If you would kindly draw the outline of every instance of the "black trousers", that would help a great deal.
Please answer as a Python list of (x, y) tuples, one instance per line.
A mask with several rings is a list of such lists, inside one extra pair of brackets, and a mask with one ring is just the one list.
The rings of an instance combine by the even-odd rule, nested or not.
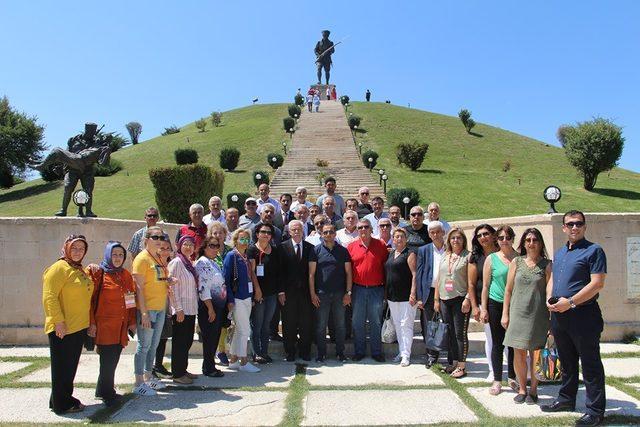
[(600, 416), (604, 415), (606, 403), (605, 388), (605, 375), (601, 359), (599, 343), (603, 325), (602, 315), (598, 304), (595, 302), (585, 306), (579, 306), (563, 313), (551, 313), (551, 326), (558, 352), (562, 368), (562, 383), (557, 401), (575, 404), (579, 377), (579, 360), (582, 365), (582, 372), (586, 390), (586, 414)]
[(80, 403), (80, 401), (72, 396), (74, 388), (73, 384), (75, 377), (85, 337), (87, 334), (87, 328), (74, 333), (66, 335), (61, 339), (56, 336), (54, 331), (48, 334), (50, 350), (51, 368), (51, 378), (52, 390), (50, 398), (49, 406), (55, 413), (60, 414)]
[(99, 356), (100, 364), (98, 381), (97, 382), (95, 396), (102, 399), (106, 402), (115, 399), (116, 395), (114, 381), (115, 373), (123, 347), (119, 344), (112, 344), (110, 345), (96, 345)]
[[(503, 308), (503, 303), (501, 303), (489, 298), (487, 306), (487, 310), (489, 315), (489, 323), (492, 339), (491, 360), (494, 376), (494, 381), (502, 381), (503, 367), (503, 361), (504, 347), (503, 343), (506, 331), (501, 324), (501, 320)], [(514, 367), (514, 349), (508, 346), (508, 378), (516, 378)]]
[[(433, 320), (435, 312), (434, 307), (434, 299), (435, 291), (432, 287), (423, 309), (420, 317), (422, 330), (423, 340), (426, 335), (426, 330), (427, 322)], [(437, 351), (427, 349), (426, 352), (429, 361), (436, 363), (439, 357), (439, 352)]]
[(461, 308), (465, 297), (457, 297), (449, 300), (440, 300), (440, 308), (443, 321), (449, 325), (449, 349), (447, 357), (448, 363), (451, 365), (453, 361), (465, 362), (468, 351), (468, 329), (470, 313), (463, 313)]
[(279, 324), (281, 320), (282, 316), (282, 307), (279, 301), (277, 301), (276, 306), (276, 308), (273, 316), (270, 322), (270, 326), (271, 336), (279, 335)]
[(217, 369), (215, 363), (215, 356), (221, 332), (222, 318), (226, 312), (223, 307), (219, 308), (214, 305), (214, 309), (216, 316), (215, 320), (212, 322), (208, 322), (208, 312), (206, 307), (203, 302), (199, 302), (198, 318), (198, 322), (201, 332), (203, 351), (203, 356), (202, 373), (206, 375), (215, 372)]
[[(156, 350), (154, 368), (160, 368), (160, 370), (163, 366), (163, 361), (166, 349), (166, 345), (168, 338), (161, 338), (159, 342)], [(169, 319), (165, 319), (166, 322)]]
[(185, 375), (187, 371), (189, 351), (192, 345), (195, 326), (195, 315), (185, 315), (183, 322), (177, 322), (175, 314), (172, 317), (172, 336), (171, 359), (171, 370), (174, 378), (179, 378)]
[(310, 358), (312, 336), (313, 332), (313, 316), (314, 310), (312, 305), (308, 288), (302, 288), (286, 292), (286, 301), (282, 308), (283, 326), (284, 347), (286, 355), (295, 357), (297, 348), (299, 355), (303, 358)]

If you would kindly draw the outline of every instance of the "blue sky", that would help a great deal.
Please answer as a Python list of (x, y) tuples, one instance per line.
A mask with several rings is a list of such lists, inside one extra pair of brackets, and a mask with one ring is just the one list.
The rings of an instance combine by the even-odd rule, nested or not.
[(226, 110), (247, 105), (256, 96), (262, 102), (289, 102), (298, 87), (306, 87), (315, 80), (313, 48), (323, 28), (331, 29), (334, 42), (347, 38), (334, 55), (333, 80), (339, 92), (361, 100), (369, 87), (374, 99), (455, 116), (463, 106), (479, 121), (558, 145), (554, 134), (559, 125), (603, 116), (623, 127), (626, 142), (620, 166), (640, 172), (640, 102), (640, 24), (640, 1), (491, 1), (426, 2), (340, 1), (227, 2), (219, 1), (113, 1), (105, 2), (0, 0), (4, 52), (0, 58), (0, 95), (7, 95), (15, 108), (36, 115), (46, 127), (46, 143), (61, 146), (89, 120), (106, 125), (104, 130), (125, 132), (124, 123), (134, 120), (143, 123), (142, 140), (157, 136), (165, 126), (186, 124), (215, 110)]

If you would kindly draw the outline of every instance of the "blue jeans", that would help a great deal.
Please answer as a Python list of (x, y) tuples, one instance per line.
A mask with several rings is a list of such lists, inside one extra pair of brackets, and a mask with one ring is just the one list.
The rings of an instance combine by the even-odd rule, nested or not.
[(148, 310), (148, 317), (151, 323), (151, 328), (143, 328), (141, 322), (141, 313), (137, 310), (137, 327), (136, 332), (138, 336), (138, 342), (134, 359), (134, 371), (136, 375), (143, 375), (144, 371), (151, 372), (153, 368), (156, 350), (161, 337), (162, 332), (166, 316), (165, 310)]
[(369, 320), (369, 330), (371, 353), (372, 356), (377, 356), (382, 354), (381, 330), (383, 311), (384, 286), (367, 287), (353, 284), (352, 295), (353, 315), (352, 322), (354, 334), (354, 340), (355, 354), (363, 357), (366, 353), (366, 321)]
[(319, 292), (318, 296), (320, 300), (320, 305), (317, 309), (316, 342), (318, 357), (322, 357), (326, 356), (326, 331), (330, 315), (333, 321), (336, 344), (336, 355), (344, 355), (345, 339), (345, 307), (342, 302), (345, 293), (341, 292), (329, 293)]
[(263, 303), (257, 303), (253, 306), (250, 317), (251, 329), (251, 339), (253, 350), (255, 355), (264, 356), (268, 356), (268, 349), (270, 334), (270, 324), (275, 312), (277, 301), (277, 295), (272, 295), (264, 298)]

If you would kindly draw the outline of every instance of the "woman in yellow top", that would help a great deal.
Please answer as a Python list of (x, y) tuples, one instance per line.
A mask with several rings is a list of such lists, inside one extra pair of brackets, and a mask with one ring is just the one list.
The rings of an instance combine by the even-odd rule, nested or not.
[(43, 277), (43, 304), (45, 316), (45, 332), (48, 336), (50, 348), (52, 392), (48, 406), (57, 414), (81, 412), (85, 407), (79, 400), (73, 397), (73, 384), (83, 344), (87, 335), (90, 317), (90, 306), (94, 283), (84, 270), (81, 263), (89, 247), (84, 236), (71, 234), (64, 242), (61, 258), (45, 270)]
[(137, 290), (137, 328), (138, 342), (134, 358), (135, 384), (134, 393), (145, 396), (156, 394), (155, 390), (167, 387), (152, 377), (156, 349), (160, 340), (165, 319), (166, 304), (168, 293), (168, 288), (175, 280), (169, 276), (166, 261), (171, 249), (170, 245), (160, 227), (148, 227), (145, 233), (145, 249), (134, 259), (132, 271)]

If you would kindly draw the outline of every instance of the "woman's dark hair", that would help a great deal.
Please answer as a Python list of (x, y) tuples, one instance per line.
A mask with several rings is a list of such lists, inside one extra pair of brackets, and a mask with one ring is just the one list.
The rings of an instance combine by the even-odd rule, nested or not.
[(522, 235), (519, 244), (518, 249), (521, 256), (526, 256), (526, 238), (529, 234), (533, 234), (537, 238), (541, 245), (541, 251), (540, 256), (545, 259), (548, 257), (545, 245), (544, 240), (540, 231), (537, 228), (533, 227), (525, 230)]
[(262, 223), (258, 223), (255, 228), (255, 238), (257, 242), (257, 236), (260, 231), (264, 228), (268, 228), (271, 231), (272, 237), (275, 233), (275, 228), (272, 224)]
[[(475, 228), (471, 242), (472, 249), (469, 261), (471, 263), (476, 264), (480, 258), (484, 255), (484, 250), (478, 239), (477, 234), (481, 229), (487, 229), (494, 237), (494, 246), (495, 244), (495, 238), (496, 230), (490, 225), (485, 223), (479, 225)], [(497, 250), (497, 244), (496, 247)]]
[(513, 243), (515, 243), (514, 241), (515, 237), (515, 233), (512, 227), (508, 225), (500, 225), (496, 231), (496, 237), (502, 232), (506, 233), (507, 235)]
[(222, 253), (224, 242), (222, 242), (217, 238), (213, 236), (207, 236), (202, 242), (199, 248), (198, 249), (198, 257), (201, 257), (205, 255), (205, 251), (207, 247), (208, 244), (213, 241), (217, 241), (220, 246), (220, 252)]

